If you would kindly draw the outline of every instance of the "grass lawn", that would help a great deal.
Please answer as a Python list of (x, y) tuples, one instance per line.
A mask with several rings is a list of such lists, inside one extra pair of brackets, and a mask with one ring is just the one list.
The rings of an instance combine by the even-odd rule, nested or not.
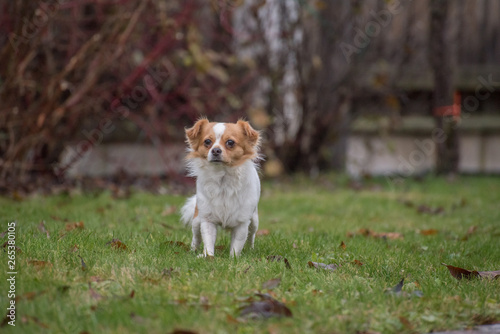
[[(7, 333), (169, 333), (175, 330), (187, 330), (197, 333), (285, 333), (426, 332), (463, 328), (500, 321), (500, 279), (456, 280), (442, 263), (479, 271), (500, 270), (500, 179), (491, 177), (461, 177), (451, 183), (439, 178), (430, 178), (422, 182), (408, 181), (394, 189), (384, 180), (369, 180), (361, 190), (352, 189), (345, 178), (327, 175), (314, 182), (299, 177), (288, 183), (264, 183), (260, 206), (261, 235), (257, 236), (255, 250), (244, 249), (241, 258), (229, 258), (229, 233), (219, 232), (216, 255), (213, 259), (198, 258), (183, 247), (190, 244), (191, 232), (180, 224), (177, 209), (183, 204), (184, 197), (133, 193), (129, 199), (113, 199), (109, 194), (37, 197), (16, 201), (0, 197), (1, 232), (6, 231), (8, 222), (16, 220), (16, 315), (15, 328), (3, 323), (0, 331)], [(291, 309), (293, 317), (261, 319), (240, 316), (240, 308), (258, 300), (257, 292), (266, 293)], [(7, 278), (8, 253), (5, 248), (1, 253), (0, 304), (4, 314), (9, 302)], [(309, 267), (309, 261), (339, 265), (334, 271)], [(387, 292), (405, 278), (401, 293)], [(283, 256), (282, 261), (272, 261), (272, 255)], [(3, 244), (9, 236), (5, 233), (0, 240)], [(283, 258), (287, 259), (291, 269), (286, 266)]]

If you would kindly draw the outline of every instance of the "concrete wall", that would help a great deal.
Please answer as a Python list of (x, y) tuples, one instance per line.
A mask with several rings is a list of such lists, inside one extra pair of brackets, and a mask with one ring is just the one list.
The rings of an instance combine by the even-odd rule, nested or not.
[(103, 176), (112, 175), (121, 169), (131, 174), (142, 175), (164, 175), (170, 172), (180, 173), (184, 173), (184, 158), (186, 154), (186, 149), (184, 144), (164, 146), (159, 149), (151, 145), (131, 144), (104, 144), (94, 148), (71, 163), (72, 157), (71, 150), (65, 151), (61, 160), (63, 166), (70, 164), (66, 175), (70, 177), (89, 176)]
[[(395, 174), (405, 176), (418, 175), (433, 170), (436, 163), (435, 143), (427, 136), (417, 136), (393, 135), (381, 136), (373, 134), (352, 134), (347, 141), (346, 170), (348, 174), (357, 177), (364, 174), (379, 175), (390, 175)], [(112, 175), (121, 169), (131, 174), (144, 175), (164, 175), (170, 172), (179, 173), (185, 173), (184, 162), (186, 151), (184, 144), (164, 146), (160, 149), (150, 145), (132, 144), (104, 144), (94, 148), (69, 165), (66, 175), (70, 177), (89, 176), (103, 176)], [(464, 134), (460, 135), (460, 157), (459, 168), (461, 172), (472, 173), (500, 173), (500, 133), (486, 135)], [(67, 150), (62, 158), (63, 166), (69, 163), (71, 159), (71, 150)]]
[[(347, 143), (346, 169), (348, 174), (357, 177), (363, 174), (382, 175), (396, 174), (406, 176), (417, 175), (434, 169), (436, 162), (436, 152), (435, 143), (427, 136), (415, 136), (390, 135), (383, 137), (372, 135), (358, 135), (349, 136)], [(467, 173), (500, 173), (500, 133), (496, 135), (465, 134), (460, 136), (460, 152), (459, 171)]]

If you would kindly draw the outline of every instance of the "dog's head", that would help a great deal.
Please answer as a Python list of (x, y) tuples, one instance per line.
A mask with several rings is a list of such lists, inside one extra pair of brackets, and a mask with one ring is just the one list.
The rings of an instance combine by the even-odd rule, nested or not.
[(229, 166), (236, 166), (240, 165), (246, 161), (255, 159), (258, 155), (258, 149), (260, 138), (259, 132), (253, 129), (248, 122), (240, 120), (236, 123), (220, 123), (210, 122), (206, 119), (201, 119), (195, 123), (193, 127), (186, 129), (187, 142), (190, 148), (190, 152), (187, 158), (200, 158), (205, 159), (209, 162), (223, 164)]

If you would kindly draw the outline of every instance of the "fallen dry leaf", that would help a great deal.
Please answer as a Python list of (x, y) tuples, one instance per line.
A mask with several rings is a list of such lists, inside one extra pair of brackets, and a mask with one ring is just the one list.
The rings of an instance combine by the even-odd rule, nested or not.
[(84, 229), (84, 224), (81, 220), (80, 222), (67, 223), (65, 226), (65, 230), (67, 231), (71, 231), (75, 229)]
[(127, 246), (118, 239), (114, 238), (116, 239), (112, 239), (110, 242), (106, 243), (106, 245), (110, 244), (112, 248), (117, 249), (126, 250), (127, 248)]
[(190, 247), (183, 242), (177, 241), (166, 241), (165, 244), (175, 246), (184, 249), (185, 251), (189, 251), (190, 249)]
[[(22, 252), (21, 248), (16, 245), (13, 247), (15, 247), (16, 253), (22, 253)], [(7, 248), (9, 245), (7, 240), (6, 243), (5, 241), (2, 245), (2, 248)]]
[(448, 269), (451, 275), (457, 279), (457, 280), (461, 280), (463, 278), (470, 279), (474, 277), (488, 278), (493, 279), (497, 279), (500, 275), (500, 270), (494, 271), (472, 271), (458, 267), (453, 266), (442, 263), (442, 265), (446, 266)]
[(394, 240), (397, 239), (403, 239), (404, 237), (401, 233), (393, 232), (380, 232), (382, 233), (375, 232), (369, 229), (362, 228), (355, 232), (349, 232), (347, 233), (347, 237), (351, 238), (355, 236), (362, 236), (375, 238), (390, 239)]
[(227, 313), (226, 318), (227, 323), (232, 324), (238, 324), (241, 322), (239, 321), (235, 318), (229, 314), (228, 315)]
[(258, 230), (256, 233), (257, 236), (263, 236), (271, 234), (269, 233), (271, 232), (267, 229), (261, 229), (263, 230)]
[(197, 332), (189, 330), (179, 329), (175, 329), (169, 334), (198, 334)]
[(477, 226), (473, 225), (475, 226), (471, 226), (468, 230), (466, 234), (461, 240), (463, 241), (467, 241), (471, 235), (472, 235), (476, 232), (477, 228)]
[(427, 214), (431, 214), (435, 215), (444, 213), (445, 211), (443, 207), (441, 206), (434, 208), (430, 207), (426, 205), (420, 205), (417, 207), (417, 211), (418, 213)]
[(32, 300), (36, 297), (44, 294), (45, 292), (46, 294), (46, 290), (42, 290), (44, 291), (37, 291), (27, 292), (21, 295), (16, 296), (15, 299), (16, 302), (23, 300), (27, 300), (31, 301)]
[(310, 261), (308, 263), (309, 267), (313, 267), (319, 269), (324, 269), (330, 271), (335, 271), (339, 266), (340, 265), (332, 264), (327, 265), (323, 263), (314, 262)]
[(341, 245), (340, 243), (339, 248), (342, 248), (344, 250), (348, 247), (346, 245), (343, 240), (342, 242), (341, 240)]
[(262, 284), (262, 288), (264, 289), (268, 289), (270, 290), (276, 288), (281, 282), (281, 278), (276, 278), (267, 281)]
[(267, 294), (255, 294), (262, 300), (258, 301), (253, 301), (249, 304), (240, 308), (240, 314), (242, 317), (255, 318), (286, 317), (292, 317), (292, 313), (290, 309), (284, 304), (278, 301)]
[(440, 232), (436, 229), (425, 229), (427, 230), (422, 230), (421, 229), (420, 234), (426, 236), (435, 235), (439, 233)]
[(50, 218), (56, 221), (65, 222), (66, 222), (70, 221), (66, 218), (61, 218), (57, 216), (53, 215), (49, 216), (52, 217)]
[(412, 328), (413, 330), (413, 325), (411, 323), (406, 317), (400, 316), (399, 315), (399, 320), (404, 327), (411, 330)]
[(353, 261), (353, 264), (360, 266), (363, 266), (363, 263), (360, 261), (356, 259)]
[(267, 257), (267, 260), (271, 262), (279, 262), (283, 260), (287, 269), (292, 269), (292, 268), (288, 260), (285, 258), (281, 256), (277, 255), (271, 255)]

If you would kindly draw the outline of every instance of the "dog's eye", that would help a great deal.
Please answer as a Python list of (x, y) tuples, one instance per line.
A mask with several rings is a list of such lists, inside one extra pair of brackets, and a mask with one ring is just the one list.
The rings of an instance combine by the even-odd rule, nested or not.
[(212, 142), (210, 139), (206, 139), (204, 142), (205, 147), (206, 146), (210, 146)]
[(232, 140), (228, 140), (226, 143), (227, 147), (232, 148), (235, 144), (236, 143)]

